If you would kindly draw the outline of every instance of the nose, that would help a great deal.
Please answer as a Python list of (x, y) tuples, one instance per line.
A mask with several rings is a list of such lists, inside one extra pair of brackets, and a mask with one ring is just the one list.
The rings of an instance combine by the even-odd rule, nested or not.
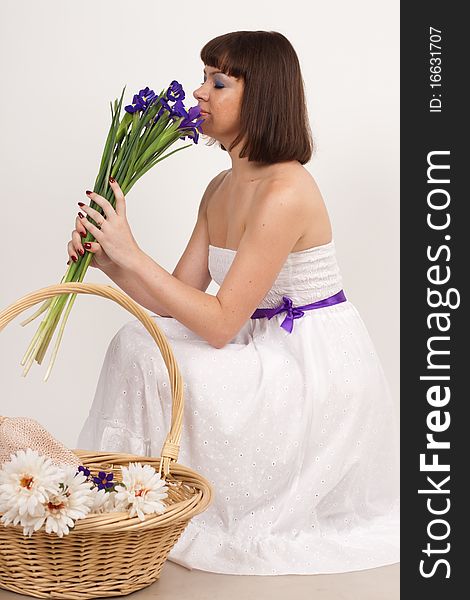
[(207, 93), (205, 90), (205, 84), (202, 84), (200, 87), (193, 91), (193, 97), (197, 100), (201, 99), (199, 98), (207, 99)]

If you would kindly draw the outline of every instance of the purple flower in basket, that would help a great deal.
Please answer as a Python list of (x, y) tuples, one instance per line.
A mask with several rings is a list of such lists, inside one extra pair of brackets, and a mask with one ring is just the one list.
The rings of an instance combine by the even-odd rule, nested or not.
[(81, 465), (79, 465), (77, 473), (83, 472), (82, 473), (87, 477), (91, 476), (90, 475), (90, 470), (87, 468)]
[(112, 483), (113, 477), (113, 473), (106, 474), (106, 473), (102, 471), (98, 473), (98, 477), (93, 477), (93, 482), (98, 485), (98, 490), (104, 489), (111, 488), (115, 485)]

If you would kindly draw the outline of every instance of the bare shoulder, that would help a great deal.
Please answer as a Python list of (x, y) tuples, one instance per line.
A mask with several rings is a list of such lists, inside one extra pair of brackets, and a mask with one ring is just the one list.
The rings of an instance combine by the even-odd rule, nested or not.
[(256, 196), (256, 200), (253, 204), (251, 218), (261, 211), (272, 209), (292, 214), (299, 236), (292, 250), (294, 252), (330, 241), (332, 234), (331, 226), (327, 210), (320, 190), (314, 178), (306, 168), (298, 163), (285, 165), (281, 168), (275, 171), (268, 177), (260, 183)]
[(256, 195), (256, 201), (253, 205), (253, 209), (256, 211), (265, 204), (270, 202), (275, 204), (276, 198), (282, 207), (285, 203), (291, 204), (298, 211), (299, 219), (311, 217), (314, 214), (315, 210), (324, 206), (323, 199), (318, 186), (315, 180), (308, 170), (299, 164), (288, 164), (274, 171), (267, 177), (261, 181), (258, 187)]
[(208, 204), (210, 200), (230, 169), (222, 171), (215, 176), (211, 180), (207, 186), (201, 201), (200, 210), (207, 211)]
[(289, 192), (292, 197), (298, 198), (300, 203), (308, 206), (323, 201), (319, 188), (314, 178), (306, 168), (299, 164), (289, 164), (273, 171), (271, 175), (262, 182), (259, 189), (260, 196), (277, 191)]

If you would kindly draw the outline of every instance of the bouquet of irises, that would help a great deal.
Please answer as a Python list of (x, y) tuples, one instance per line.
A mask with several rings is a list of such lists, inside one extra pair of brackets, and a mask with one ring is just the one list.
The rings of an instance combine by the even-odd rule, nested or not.
[[(184, 104), (185, 93), (180, 83), (173, 81), (168, 88), (157, 95), (147, 87), (134, 96), (132, 104), (125, 107), (125, 114), (121, 120), (121, 109), (125, 88), (123, 89), (120, 100), (116, 99), (111, 107), (112, 122), (107, 138), (93, 192), (105, 197), (115, 209), (115, 196), (109, 184), (110, 176), (118, 181), (123, 194), (126, 195), (140, 178), (157, 163), (171, 155), (198, 142), (199, 128), (203, 120), (200, 116), (200, 106), (194, 106), (186, 110)], [(34, 360), (40, 365), (61, 317), (65, 309), (50, 363), (44, 379), (47, 380), (54, 364), (67, 319), (74, 303), (77, 294), (62, 294), (49, 299), (30, 317), (20, 324), (24, 326), (46, 311), (48, 311), (35, 334), (21, 362), (24, 367), (23, 376), (27, 374)], [(71, 263), (60, 283), (82, 282), (93, 256), (92, 252), (87, 252), (76, 261)], [(168, 152), (169, 148), (178, 140), (188, 137), (193, 142)], [(82, 242), (91, 242), (95, 239), (88, 231)], [(102, 208), (91, 200), (90, 206), (102, 214)], [(91, 223), (97, 224), (90, 218)]]

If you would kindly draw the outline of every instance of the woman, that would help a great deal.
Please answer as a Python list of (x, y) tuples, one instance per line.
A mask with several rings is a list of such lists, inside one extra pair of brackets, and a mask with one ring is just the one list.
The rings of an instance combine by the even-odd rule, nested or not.
[[(89, 249), (94, 255), (92, 265), (102, 270), (121, 288), (152, 313), (171, 344), (184, 381), (185, 409), (179, 462), (200, 472), (214, 485), (214, 500), (206, 511), (192, 519), (168, 558), (187, 567), (220, 573), (265, 575), (343, 572), (390, 564), (399, 560), (397, 440), (393, 402), (379, 359), (358, 311), (344, 294), (328, 214), (316, 183), (304, 166), (313, 151), (298, 57), (289, 41), (278, 32), (242, 31), (219, 36), (203, 47), (204, 81), (194, 93), (205, 118), (201, 131), (228, 152), (232, 166), (209, 182), (200, 204), (196, 224), (185, 251), (171, 275), (140, 249), (126, 219), (125, 200), (117, 182), (112, 182), (117, 210), (95, 193), (90, 196), (103, 208), (106, 219), (84, 204), (68, 247), (70, 257), (83, 252), (80, 235), (89, 230), (97, 239)], [(110, 343), (101, 372), (94, 401), (76, 447), (159, 456), (170, 422), (171, 396), (167, 370), (155, 342), (137, 319), (123, 326)], [(221, 286), (216, 296), (204, 293), (212, 278)], [(103, 222), (99, 230), (86, 219), (86, 215)]]

